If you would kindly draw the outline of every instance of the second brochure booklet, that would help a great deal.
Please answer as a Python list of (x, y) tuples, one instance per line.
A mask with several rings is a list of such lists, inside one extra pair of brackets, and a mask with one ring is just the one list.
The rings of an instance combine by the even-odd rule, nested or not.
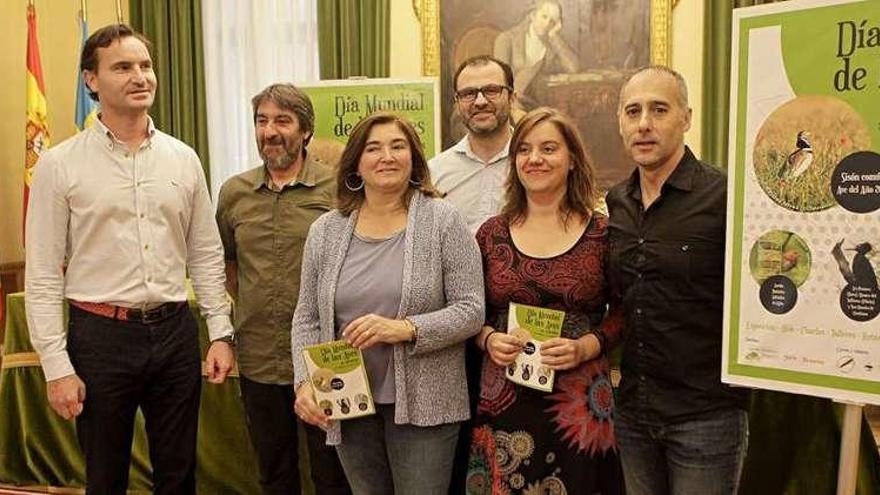
[(563, 311), (520, 304), (511, 302), (509, 306), (508, 319), (508, 333), (519, 337), (526, 344), (513, 363), (507, 366), (506, 374), (507, 378), (517, 384), (547, 392), (552, 390), (555, 375), (554, 371), (541, 363), (541, 355), (540, 348), (542, 343), (550, 339), (561, 336), (563, 322), (565, 315)]

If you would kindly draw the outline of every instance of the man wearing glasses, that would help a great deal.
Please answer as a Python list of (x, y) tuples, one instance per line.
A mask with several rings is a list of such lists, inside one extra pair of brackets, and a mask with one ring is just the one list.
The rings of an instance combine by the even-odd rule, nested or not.
[[(490, 216), (498, 215), (503, 204), (504, 184), (509, 171), (508, 150), (512, 132), (510, 117), (511, 106), (516, 100), (513, 84), (513, 74), (509, 65), (490, 56), (484, 55), (468, 59), (459, 66), (454, 76), (455, 100), (456, 109), (468, 130), (467, 134), (455, 145), (430, 160), (429, 169), (436, 188), (446, 194), (445, 198), (459, 209), (473, 235)], [(450, 495), (462, 493), (465, 485), (471, 429), (467, 423), (461, 429), (453, 466), (452, 478), (449, 491)], [(466, 350), (466, 369), (472, 418), (477, 404), (482, 353), (469, 341)]]
[(503, 199), (504, 184), (508, 171), (508, 147), (512, 132), (510, 121), (511, 105), (517, 100), (513, 87), (513, 75), (509, 65), (493, 57), (484, 55), (471, 58), (461, 64), (454, 75), (455, 99), (456, 109), (468, 131), (464, 138), (452, 147), (430, 160), (429, 166), (434, 184), (460, 211), (474, 235), (482, 222), (499, 213)]

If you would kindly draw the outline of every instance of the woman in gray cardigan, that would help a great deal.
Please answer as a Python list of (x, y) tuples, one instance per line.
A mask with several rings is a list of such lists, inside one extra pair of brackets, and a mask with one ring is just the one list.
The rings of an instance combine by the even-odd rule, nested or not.
[[(344, 470), (356, 494), (446, 494), (460, 422), (468, 419), (469, 411), (464, 365), (465, 340), (479, 332), (484, 316), (484, 293), (479, 251), (463, 220), (452, 206), (436, 198), (419, 138), (411, 124), (393, 114), (379, 113), (366, 118), (354, 128), (338, 168), (338, 209), (324, 214), (310, 228), (304, 252), (300, 293), (291, 328), (296, 388), (295, 411), (304, 421), (327, 428), (329, 444), (336, 444)], [(314, 402), (313, 391), (305, 373), (302, 351), (307, 345), (344, 339), (362, 350), (377, 411), (375, 415), (331, 423)]]

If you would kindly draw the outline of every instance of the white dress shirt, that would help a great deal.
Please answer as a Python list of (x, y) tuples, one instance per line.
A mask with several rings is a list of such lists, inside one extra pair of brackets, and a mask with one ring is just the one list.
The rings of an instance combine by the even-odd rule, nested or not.
[(429, 165), (432, 180), (436, 188), (446, 194), (445, 199), (451, 202), (464, 217), (470, 231), (474, 234), (487, 219), (499, 213), (503, 205), (505, 186), (509, 170), (508, 157), (509, 140), (500, 152), (485, 162), (474, 154), (469, 143), (469, 134), (462, 139), (450, 148), (431, 159)]
[(43, 153), (35, 168), (26, 222), (26, 308), (31, 341), (40, 358), (47, 381), (75, 373), (66, 349), (66, 330), (63, 325), (63, 298), (133, 307), (149, 304), (188, 300), (185, 282), (188, 269), (200, 308), (207, 323), (211, 340), (232, 334), (230, 307), (225, 294), (223, 252), (202, 167), (196, 153), (184, 143), (157, 130), (149, 120), (149, 136), (134, 154), (99, 120), (94, 125)]

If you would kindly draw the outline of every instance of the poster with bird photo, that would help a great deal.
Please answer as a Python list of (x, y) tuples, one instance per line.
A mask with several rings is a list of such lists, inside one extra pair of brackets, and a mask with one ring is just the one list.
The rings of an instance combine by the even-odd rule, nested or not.
[(732, 46), (726, 285), (722, 374), (724, 382), (865, 403), (880, 403), (880, 293), (876, 277), (880, 262), (880, 62), (880, 10), (875, 2), (844, 0), (802, 0), (735, 10)]

